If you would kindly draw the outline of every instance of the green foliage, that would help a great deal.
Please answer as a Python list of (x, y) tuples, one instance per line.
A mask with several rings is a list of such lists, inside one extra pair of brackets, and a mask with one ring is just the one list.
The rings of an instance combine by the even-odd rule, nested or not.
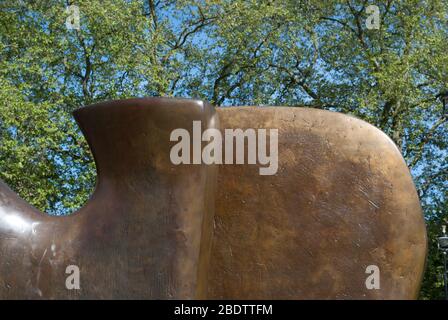
[[(426, 270), (420, 295), (420, 299), (445, 299), (444, 295), (443, 278), (444, 266), (443, 255), (439, 249), (437, 243), (437, 236), (440, 232), (441, 228), (441, 223), (438, 221), (434, 221), (430, 220), (427, 225), (427, 228), (429, 236), (428, 247), (429, 245), (428, 255), (426, 265)], [(442, 210), (446, 213), (446, 205)], [(443, 211), (439, 213), (443, 216)]]
[[(0, 4), (0, 177), (24, 198), (40, 209), (55, 214), (65, 214), (81, 206), (90, 194), (94, 184), (94, 168), (88, 147), (71, 116), (73, 109), (98, 101), (139, 96), (180, 96), (204, 98), (218, 105), (285, 105), (321, 108), (352, 114), (378, 126), (392, 137), (402, 151), (416, 182), (425, 212), (430, 242), (428, 265), (421, 296), (425, 299), (440, 298), (440, 257), (435, 246), (435, 240), (447, 211), (448, 141), (446, 115), (438, 98), (439, 94), (448, 89), (448, 0), (327, 1), (305, 0), (292, 1), (218, 0), (186, 1), (118, 0), (81, 0), (72, 2), (81, 9), (80, 30), (68, 30), (65, 23), (68, 15), (65, 10), (70, 1), (55, 0), (39, 1), (3, 0)], [(376, 4), (380, 9), (380, 30), (370, 30), (365, 25), (367, 4)]]

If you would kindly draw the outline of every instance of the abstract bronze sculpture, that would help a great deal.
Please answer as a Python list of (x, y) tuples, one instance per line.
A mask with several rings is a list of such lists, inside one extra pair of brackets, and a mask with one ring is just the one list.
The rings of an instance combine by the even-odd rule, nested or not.
[[(225, 165), (220, 167), (216, 201), (214, 241), (210, 271), (209, 298), (220, 299), (412, 299), (417, 297), (424, 268), (426, 249), (426, 231), (417, 194), (407, 167), (397, 148), (384, 133), (365, 122), (346, 115), (316, 109), (271, 107), (267, 108), (240, 107), (218, 109), (222, 128), (278, 128), (279, 169), (275, 176), (259, 176), (257, 166)], [(370, 266), (378, 267), (380, 274), (380, 289), (368, 289), (365, 282), (369, 275), (365, 270)]]
[[(403, 299), (416, 297), (422, 276), (426, 250), (426, 234), (418, 198), (408, 170), (399, 152), (391, 141), (377, 129), (360, 120), (337, 113), (302, 108), (268, 107), (217, 108), (198, 100), (156, 98), (144, 98), (101, 103), (76, 110), (75, 116), (92, 150), (98, 171), (97, 187), (89, 202), (75, 214), (65, 217), (53, 217), (40, 213), (22, 200), (0, 181), (0, 298), (87, 299), (108, 298), (167, 299), (225, 298), (242, 299)], [(220, 165), (217, 187), (217, 165), (174, 165), (170, 160), (170, 133), (179, 127), (191, 132), (193, 121), (201, 121), (202, 128), (278, 128), (279, 171), (273, 176), (260, 176), (257, 165)], [(71, 265), (79, 266), (81, 282), (80, 290), (68, 290), (66, 286), (66, 268)], [(367, 289), (365, 269), (372, 264), (380, 270), (380, 289)]]
[[(29, 298), (60, 299), (72, 298), (87, 299), (95, 298), (104, 299), (174, 299), (205, 298), (210, 241), (213, 219), (213, 201), (217, 167), (212, 165), (178, 166), (171, 164), (169, 156), (170, 147), (169, 136), (171, 131), (180, 127), (190, 128), (193, 120), (201, 121), (203, 125), (213, 125), (215, 114), (213, 107), (199, 100), (155, 99), (136, 99), (99, 104), (76, 110), (75, 116), (91, 148), (97, 167), (98, 177), (96, 190), (86, 205), (74, 214), (64, 217), (49, 216), (39, 212), (20, 199), (2, 183), (0, 187), (0, 298), (17, 299)], [(66, 268), (71, 265), (79, 266), (81, 290), (67, 290), (66, 285)]]

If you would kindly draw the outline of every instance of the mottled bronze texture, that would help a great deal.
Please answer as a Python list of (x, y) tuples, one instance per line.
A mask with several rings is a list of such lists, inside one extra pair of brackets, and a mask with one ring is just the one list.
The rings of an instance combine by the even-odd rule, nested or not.
[[(173, 165), (170, 160), (170, 133), (177, 128), (184, 128), (191, 132), (193, 119), (201, 121), (204, 129), (217, 125), (217, 118), (213, 107), (201, 101), (177, 99), (148, 98), (108, 102), (82, 108), (75, 112), (75, 116), (90, 146), (95, 159), (98, 174), (96, 190), (86, 205), (73, 215), (62, 217), (49, 216), (40, 212), (23, 201), (4, 184), (0, 182), (0, 298), (5, 299), (85, 299), (134, 298), (138, 299), (205, 298), (213, 217), (214, 190), (217, 166), (195, 165)], [(66, 285), (66, 267), (74, 264), (80, 268), (80, 290), (67, 290)]]
[[(218, 299), (410, 299), (417, 297), (424, 268), (426, 249), (426, 232), (418, 197), (408, 169), (398, 149), (384, 133), (365, 122), (349, 116), (321, 110), (301, 108), (266, 108), (218, 108), (222, 128), (278, 128), (279, 169), (275, 176), (259, 176), (258, 165), (224, 165), (220, 167), (216, 200), (215, 231), (210, 271), (209, 298)], [(367, 289), (365, 283), (368, 276), (365, 272), (368, 265), (377, 265), (380, 271), (380, 289)]]
[[(408, 170), (397, 148), (381, 131), (360, 120), (337, 113), (303, 108), (219, 108), (217, 114), (210, 104), (194, 100), (151, 98), (108, 102), (79, 109), (74, 114), (93, 152), (98, 173), (96, 190), (86, 205), (73, 215), (62, 217), (48, 216), (31, 207), (0, 181), (0, 298), (86, 299), (107, 298), (168, 299), (172, 298), (291, 299), (407, 299), (416, 297), (422, 276), (426, 249), (426, 233), (417, 194)], [(200, 120), (203, 128), (279, 129), (279, 167), (276, 175), (260, 175), (259, 165), (220, 165), (218, 190), (215, 191), (217, 167), (213, 165), (173, 165), (170, 160), (170, 134), (174, 129), (184, 128), (192, 135), (193, 120)], [(81, 290), (68, 290), (65, 285), (68, 265), (80, 266)], [(367, 289), (365, 284), (368, 265), (377, 265), (380, 271), (380, 289)], [(216, 212), (212, 254), (209, 262), (214, 208)]]

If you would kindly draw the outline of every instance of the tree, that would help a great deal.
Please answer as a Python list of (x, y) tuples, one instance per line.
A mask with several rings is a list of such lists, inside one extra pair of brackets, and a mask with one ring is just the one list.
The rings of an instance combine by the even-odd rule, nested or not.
[[(203, 98), (219, 105), (279, 105), (304, 106), (339, 111), (357, 116), (379, 127), (393, 139), (401, 150), (416, 182), (428, 225), (431, 246), (422, 298), (439, 298), (440, 281), (437, 277), (440, 260), (433, 243), (442, 221), (447, 215), (448, 153), (447, 116), (438, 97), (448, 88), (447, 0), (326, 1), (306, 0), (263, 1), (241, 0), (164, 1), (142, 0), (23, 1), (3, 0), (0, 7), (0, 176), (23, 197), (39, 208), (54, 214), (66, 214), (84, 203), (92, 190), (94, 183), (94, 167), (88, 147), (70, 114), (76, 108), (99, 101), (137, 96), (179, 96)], [(72, 13), (65, 10), (70, 5), (78, 5), (80, 13), (80, 29), (67, 29), (66, 20)], [(368, 5), (376, 5), (379, 10), (379, 29), (367, 29), (366, 22), (372, 13), (367, 12)]]

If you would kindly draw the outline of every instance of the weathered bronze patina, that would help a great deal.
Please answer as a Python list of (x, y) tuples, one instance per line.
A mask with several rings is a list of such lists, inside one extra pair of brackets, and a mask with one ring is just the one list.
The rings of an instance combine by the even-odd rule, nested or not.
[[(92, 150), (98, 171), (97, 188), (88, 203), (73, 215), (62, 217), (48, 216), (31, 207), (0, 181), (0, 298), (87, 299), (169, 299), (173, 298), (254, 299), (405, 299), (416, 298), (422, 275), (426, 249), (426, 233), (417, 194), (407, 167), (395, 145), (381, 131), (362, 121), (345, 115), (313, 109), (277, 107), (267, 108), (244, 107), (215, 109), (203, 101), (179, 99), (147, 98), (102, 103), (77, 110), (75, 116)], [(170, 133), (175, 129), (184, 128), (192, 135), (192, 121), (201, 121), (202, 128), (278, 129), (278, 172), (274, 175), (260, 175), (259, 164), (221, 165), (216, 191), (217, 166), (200, 164), (172, 165)], [(66, 288), (66, 268), (72, 264), (80, 268), (80, 290)], [(366, 267), (376, 265), (380, 272), (380, 289), (366, 289)]]
[[(4, 184), (0, 182), (0, 298), (7, 299), (71, 299), (129, 299), (176, 299), (204, 298), (213, 218), (213, 201), (217, 166), (195, 165), (174, 166), (170, 160), (170, 133), (177, 128), (192, 129), (192, 120), (201, 121), (204, 129), (217, 123), (213, 106), (201, 101), (174, 99), (153, 98), (149, 99), (135, 99), (103, 103), (79, 109), (74, 113), (90, 146), (95, 159), (98, 175), (96, 190), (86, 205), (73, 215), (62, 217), (49, 216), (38, 211), (19, 198)], [(80, 269), (80, 290), (66, 288), (66, 267), (74, 264)]]
[[(316, 109), (273, 107), (218, 108), (222, 128), (278, 128), (279, 169), (275, 176), (259, 176), (259, 165), (224, 165), (220, 167), (215, 216), (215, 232), (210, 273), (209, 297), (216, 299), (409, 299), (417, 297), (424, 268), (426, 248), (426, 232), (418, 197), (408, 169), (398, 149), (384, 133), (365, 122), (346, 115)], [(368, 276), (365, 269), (371, 265), (378, 266), (380, 273), (380, 289), (367, 289), (365, 282)]]

